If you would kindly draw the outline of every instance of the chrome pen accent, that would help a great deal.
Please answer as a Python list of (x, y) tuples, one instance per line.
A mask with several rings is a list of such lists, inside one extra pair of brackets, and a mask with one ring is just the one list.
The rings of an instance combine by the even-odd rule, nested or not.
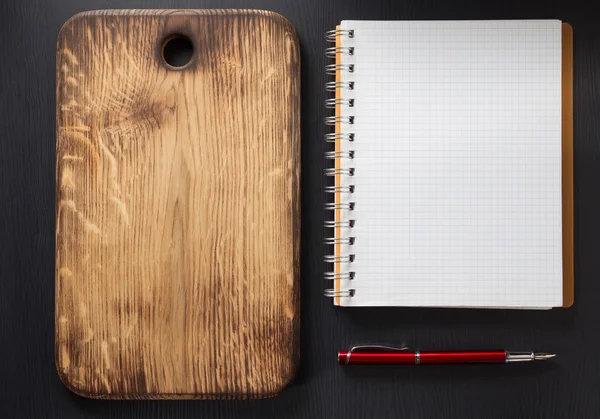
[(556, 354), (546, 353), (524, 352), (506, 352), (506, 363), (519, 362), (545, 361), (556, 357)]

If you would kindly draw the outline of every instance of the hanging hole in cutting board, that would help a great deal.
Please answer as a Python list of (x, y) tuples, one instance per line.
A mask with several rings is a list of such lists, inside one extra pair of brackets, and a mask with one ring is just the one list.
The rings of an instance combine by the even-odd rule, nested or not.
[(185, 67), (191, 60), (193, 56), (194, 50), (193, 44), (189, 38), (180, 34), (176, 34), (168, 37), (165, 40), (162, 47), (162, 57), (165, 63), (169, 66), (177, 69)]

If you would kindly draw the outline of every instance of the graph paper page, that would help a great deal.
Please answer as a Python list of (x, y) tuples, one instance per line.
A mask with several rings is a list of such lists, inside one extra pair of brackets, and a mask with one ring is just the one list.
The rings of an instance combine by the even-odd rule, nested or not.
[(355, 289), (354, 296), (339, 301), (344, 306), (426, 306), (544, 308), (562, 305), (561, 117), (561, 21), (453, 21), (439, 22), (399, 21), (343, 21), (340, 29), (355, 31), (353, 38), (343, 37), (342, 47), (354, 47), (353, 55), (343, 54), (342, 64), (354, 64), (354, 71), (342, 73), (342, 81), (354, 81), (354, 90), (343, 89), (342, 97), (355, 98), (354, 107), (342, 106), (341, 116), (354, 116), (353, 124), (342, 123), (341, 131), (355, 133), (355, 141), (342, 143), (342, 151), (354, 150), (354, 159), (342, 159), (342, 168), (354, 168), (354, 176), (341, 178), (344, 185), (355, 184), (355, 191), (346, 198), (355, 203), (354, 211), (344, 211), (341, 218), (355, 220), (355, 226), (342, 233), (355, 238), (353, 245), (341, 245), (341, 254), (355, 254), (354, 262), (342, 265), (342, 272), (353, 271), (355, 279), (340, 281), (340, 289)]

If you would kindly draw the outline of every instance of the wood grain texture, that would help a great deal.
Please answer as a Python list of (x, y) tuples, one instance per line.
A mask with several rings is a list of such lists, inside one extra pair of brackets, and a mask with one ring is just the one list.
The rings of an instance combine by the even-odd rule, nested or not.
[[(278, 14), (258, 11), (214, 11), (110, 10), (78, 14), (62, 27), (57, 43), (56, 246), (56, 366), (63, 382), (76, 394), (101, 398), (241, 398), (270, 396), (280, 391), (295, 375), (299, 354), (299, 86), (299, 46), (292, 25)], [(161, 53), (164, 40), (173, 34), (188, 36), (195, 48), (192, 62), (178, 70), (165, 65)]]
[[(0, 419), (290, 419), (301, 418), (356, 419), (373, 418), (434, 419), (474, 418), (497, 419), (588, 419), (600, 417), (600, 358), (597, 351), (600, 344), (600, 282), (600, 196), (597, 185), (600, 178), (600, 30), (597, 15), (569, 0), (491, 2), (482, 0), (402, 0), (144, 0), (5, 0), (0, 3), (0, 50), (5, 58), (0, 69), (0, 287)], [(108, 401), (77, 398), (61, 384), (54, 364), (55, 178), (55, 70), (56, 38), (62, 24), (77, 11), (111, 7), (131, 8), (132, 7), (243, 7), (274, 10), (291, 21), (300, 39), (302, 64), (302, 127), (301, 354), (299, 372), (293, 383), (273, 399), (246, 401)], [(323, 295), (324, 247), (325, 185), (323, 152), (330, 147), (323, 142), (325, 109), (322, 102), (331, 95), (324, 91), (325, 76), (324, 33), (343, 19), (489, 19), (494, 18), (561, 18), (574, 28), (574, 64), (573, 71), (575, 200), (575, 303), (572, 308), (539, 312), (534, 311), (398, 308), (336, 309)], [(400, 369), (370, 367), (354, 369), (340, 368), (335, 361), (335, 351), (353, 344), (376, 342), (404, 343), (418, 349), (483, 349), (496, 347), (557, 351), (555, 363), (510, 368), (473, 365), (458, 371), (452, 366)]]

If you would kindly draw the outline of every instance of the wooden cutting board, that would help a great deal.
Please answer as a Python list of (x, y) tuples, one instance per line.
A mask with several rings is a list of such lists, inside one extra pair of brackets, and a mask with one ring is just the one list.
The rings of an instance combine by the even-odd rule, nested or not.
[[(111, 10), (82, 13), (71, 18), (60, 31), (57, 46), (57, 156), (56, 291), (56, 364), (61, 379), (74, 393), (95, 398), (252, 398), (276, 395), (293, 377), (299, 361), (300, 127), (300, 62), (298, 41), (291, 23), (273, 12), (240, 10)], [(164, 61), (165, 42), (174, 37), (190, 41), (194, 51), (189, 64), (174, 69)]]

